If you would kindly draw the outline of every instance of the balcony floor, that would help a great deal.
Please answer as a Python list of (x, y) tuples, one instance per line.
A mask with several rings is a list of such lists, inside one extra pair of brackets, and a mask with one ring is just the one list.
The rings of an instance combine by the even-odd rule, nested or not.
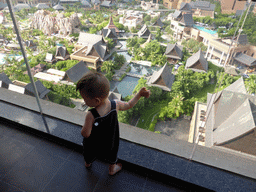
[(80, 192), (78, 191), (113, 192), (111, 191), (131, 192), (140, 191), (138, 192), (169, 191), (197, 191), (201, 189), (189, 183), (176, 179), (172, 177), (160, 174), (130, 163), (123, 162), (123, 170), (114, 176), (108, 176), (108, 164), (104, 162), (96, 160), (93, 164), (91, 169), (85, 169), (84, 162), (81, 152), (81, 147), (74, 145), (39, 132), (33, 132), (25, 127), (1, 120), (0, 118), (0, 191), (11, 192), (38, 191), (57, 192), (73, 191)]

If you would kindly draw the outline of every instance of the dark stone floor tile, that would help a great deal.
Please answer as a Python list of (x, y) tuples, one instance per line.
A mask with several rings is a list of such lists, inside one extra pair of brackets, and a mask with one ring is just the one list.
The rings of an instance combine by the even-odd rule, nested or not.
[(156, 159), (158, 151), (147, 148), (140, 145), (121, 140), (119, 148), (118, 156), (120, 159), (124, 159), (128, 162), (144, 167), (150, 169), (152, 169)]
[(16, 164), (12, 169), (12, 170), (7, 173), (5, 178), (2, 180), (5, 182), (15, 186), (27, 192), (32, 191), (34, 192), (41, 191), (45, 186), (52, 178), (60, 168), (63, 164), (65, 160), (63, 158), (55, 156), (45, 153), (41, 154), (38, 150), (34, 149), (34, 150), (30, 152), (27, 156), (20, 161), (16, 163)]
[(6, 183), (2, 181), (0, 181), (0, 191), (3, 192), (26, 192), (24, 190), (18, 189), (18, 188)]
[(147, 183), (145, 187), (145, 190), (143, 191), (152, 192), (161, 192), (159, 191), (164, 192), (185, 192), (185, 190), (181, 190), (177, 188), (173, 187), (161, 182), (158, 182), (153, 180), (151, 181), (147, 181)]
[(2, 130), (3, 135), (10, 137), (21, 142), (26, 143), (32, 145), (36, 145), (40, 143), (41, 138), (33, 133), (33, 130), (20, 125), (20, 126), (9, 124), (3, 124), (5, 125), (1, 125), (0, 130), (0, 136)]
[(65, 158), (65, 159), (69, 157), (72, 153), (73, 149), (71, 149), (67, 148), (62, 142), (61, 144), (55, 143), (57, 141), (52, 141), (44, 139), (42, 139), (40, 143), (37, 145), (36, 146), (36, 150), (40, 152), (42, 154), (54, 156)]
[[(85, 168), (85, 166), (71, 161), (67, 161), (61, 168), (54, 177), (48, 184), (44, 190), (43, 191), (47, 192), (51, 191), (58, 192), (82, 191), (93, 191), (96, 185), (102, 174), (106, 169), (107, 167), (97, 162), (94, 162), (93, 167), (89, 169)], [(104, 168), (105, 170), (100, 172), (98, 169), (99, 166)]]
[(134, 185), (128, 182), (124, 182), (123, 180), (119, 179), (117, 179), (117, 177), (120, 173), (121, 176), (121, 172), (116, 174), (115, 176), (108, 176), (107, 170), (106, 172), (107, 174), (104, 173), (104, 174), (100, 179), (97, 184), (94, 190), (94, 192), (143, 192), (143, 188), (138, 186), (137, 184)]
[[(73, 151), (71, 155), (68, 157), (68, 161), (73, 161), (71, 162), (77, 163), (84, 167), (85, 165), (85, 163), (83, 155), (82, 156), (81, 152)], [(97, 159), (92, 163), (92, 166), (90, 170), (96, 171), (97, 172), (101, 172), (101, 173), (105, 171), (105, 169), (107, 169), (109, 165), (108, 163), (101, 161)]]
[(69, 155), (68, 160), (71, 161), (85, 165), (83, 164), (85, 163), (84, 158), (82, 152), (83, 151), (79, 151), (75, 150), (73, 151), (71, 151), (73, 152)]
[(127, 183), (132, 185), (136, 185), (138, 187), (143, 188), (145, 184), (146, 180), (147, 173), (142, 171), (146, 169), (143, 169), (138, 166), (132, 165), (129, 163), (121, 162), (122, 164), (122, 170), (115, 175), (114, 176), (110, 176), (109, 174), (109, 170), (107, 169), (102, 176), (103, 180), (108, 179), (106, 180), (110, 183), (116, 183), (114, 182), (121, 183)]
[(30, 145), (16, 140), (4, 135), (0, 135), (0, 178), (3, 178), (11, 169), (15, 164), (26, 156), (27, 156), (28, 153), (33, 150), (34, 147)]

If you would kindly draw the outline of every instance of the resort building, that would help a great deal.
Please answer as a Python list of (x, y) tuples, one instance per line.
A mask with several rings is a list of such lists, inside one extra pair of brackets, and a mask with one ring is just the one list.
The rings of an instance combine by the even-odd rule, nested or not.
[(59, 4), (63, 5), (67, 5), (67, 4), (72, 6), (73, 5), (76, 3), (80, 3), (80, 0), (59, 0)]
[[(28, 84), (23, 82), (15, 83), (16, 84), (12, 83), (12, 82), (5, 73), (1, 73), (0, 76), (0, 88), (4, 88), (13, 91), (23, 94), (29, 95), (31, 96), (35, 96), (34, 87), (33, 89), (32, 83), (28, 83)], [(47, 94), (51, 91), (45, 87), (40, 81), (36, 81), (35, 83), (36, 89), (37, 89), (39, 98), (44, 99), (48, 99), (47, 96)]]
[(164, 26), (164, 25), (161, 20), (160, 17), (156, 20), (156, 22), (151, 25), (152, 27), (161, 28)]
[(8, 89), (10, 83), (11, 85), (12, 83), (12, 82), (9, 78), (5, 73), (0, 73), (0, 87)]
[(200, 49), (199, 51), (187, 59), (186, 66), (185, 64), (185, 69), (190, 69), (196, 72), (207, 72), (208, 70), (208, 62), (205, 58), (205, 57)]
[(44, 3), (38, 3), (36, 6), (37, 9), (49, 9), (50, 8), (48, 4)]
[(80, 32), (79, 38), (77, 42), (74, 46), (75, 52), (69, 57), (73, 60), (74, 59), (81, 61), (84, 61), (87, 65), (89, 67), (95, 69), (95, 70), (99, 68), (101, 64), (105, 59), (108, 53), (107, 50), (107, 46), (103, 37), (104, 36)]
[(143, 14), (139, 12), (141, 11), (126, 10), (118, 9), (118, 14), (120, 15), (124, 15), (124, 16), (119, 18), (119, 23), (123, 24), (123, 25), (128, 27), (130, 30), (133, 26), (135, 28), (138, 26), (136, 25), (141, 25), (143, 21)]
[(171, 20), (171, 23), (170, 28), (174, 31), (173, 36), (174, 38), (178, 39), (182, 39), (188, 37), (189, 39), (192, 35), (191, 31), (193, 30), (192, 28), (194, 23), (193, 19), (192, 14), (185, 14), (181, 16), (179, 20), (178, 19), (174, 20)]
[(111, 28), (113, 29), (105, 28), (100, 31), (102, 32), (100, 32), (103, 37), (104, 37), (105, 41), (107, 41), (106, 38), (108, 38), (112, 39), (115, 44), (117, 44), (118, 40), (118, 37), (115, 31), (115, 29)]
[(115, 4), (110, 1), (104, 1), (99, 5), (106, 8), (110, 8), (114, 6), (114, 5)]
[(237, 67), (231, 66), (226, 66), (224, 69), (225, 73), (226, 73), (232, 76), (236, 76), (240, 75), (240, 71), (237, 69), (235, 68)]
[[(42, 99), (48, 99), (47, 94), (51, 91), (45, 87), (42, 83), (41, 81), (37, 80), (35, 83), (36, 88), (38, 93), (39, 98)], [(32, 83), (28, 83), (24, 88), (26, 89), (24, 90), (28, 90), (25, 93), (32, 96), (35, 96), (34, 87), (33, 89)]]
[(115, 34), (116, 32), (117, 37), (118, 36), (120, 31), (119, 30), (115, 25), (113, 21), (113, 19), (111, 15), (110, 18), (108, 25), (105, 27), (103, 28), (106, 29), (111, 29)]
[(180, 6), (179, 10), (186, 13), (191, 13), (196, 17), (201, 17), (210, 16), (211, 18), (215, 18), (214, 17), (215, 4), (211, 4), (210, 2), (206, 1), (194, 1), (196, 2), (191, 1), (190, 3), (182, 2), (180, 5)]
[(53, 9), (60, 11), (63, 11), (65, 9), (62, 5), (58, 4), (54, 6), (53, 5)]
[(140, 47), (145, 48), (148, 43), (151, 42), (152, 38), (152, 35), (150, 34), (146, 42), (140, 45)]
[(156, 17), (160, 17), (161, 12), (160, 14), (160, 12), (157, 12), (150, 10), (145, 13), (150, 16), (152, 18)]
[(57, 46), (56, 52), (55, 56), (56, 60), (66, 60), (70, 58), (70, 56), (68, 52), (66, 47), (64, 46)]
[(179, 21), (180, 20), (182, 16), (182, 12), (178, 10), (177, 11), (176, 9), (174, 13), (170, 13), (167, 18), (167, 20), (169, 20), (172, 21), (170, 20)]
[(228, 39), (210, 38), (209, 39), (205, 38), (203, 39), (203, 43), (208, 46), (207, 52), (206, 53), (206, 57), (209, 59), (217, 59), (219, 65), (224, 65), (228, 63), (228, 64), (232, 65), (237, 63), (233, 61), (241, 62), (241, 64), (244, 64), (248, 66), (254, 65), (253, 62), (253, 56), (255, 59), (255, 52), (256, 50), (254, 46), (248, 44), (247, 36), (245, 35), (240, 35), (239, 39), (234, 39), (233, 44), (231, 38)]
[(185, 40), (194, 39), (200, 42), (202, 42), (208, 47), (205, 56), (208, 60), (212, 60), (216, 64), (220, 65), (224, 65), (228, 63), (230, 65), (241, 65), (247, 67), (255, 66), (254, 62), (256, 57), (255, 51), (256, 53), (256, 47), (249, 44), (246, 34), (241, 34), (238, 40), (236, 36), (232, 43), (231, 38), (218, 38), (217, 31), (207, 30), (203, 27), (199, 27), (195, 25), (191, 14), (186, 14), (188, 13), (182, 15), (180, 11), (176, 11), (172, 14), (170, 14), (168, 18), (172, 21), (170, 27), (173, 31), (173, 37), (178, 40), (185, 39)]
[(163, 0), (163, 4), (166, 8), (179, 10), (182, 3), (188, 3), (192, 1), (190, 0)]
[(213, 94), (208, 94), (207, 99), (207, 109), (209, 109), (206, 114), (208, 117), (205, 127), (205, 147), (222, 147), (249, 154), (256, 155), (255, 131), (255, 124), (256, 122), (255, 115), (256, 97), (249, 94), (247, 94), (242, 76), (241, 78), (223, 90), (217, 93)]
[(54, 54), (48, 53), (46, 55), (45, 61), (49, 63), (54, 63), (52, 62), (56, 61), (53, 55)]
[(37, 45), (32, 41), (34, 40), (29, 40), (24, 42), (26, 47), (30, 48), (31, 50), (36, 51), (37, 47)]
[(153, 1), (148, 2), (142, 1), (141, 2), (141, 6), (143, 10), (158, 10), (159, 8), (159, 4), (157, 3), (153, 3)]
[(175, 44), (167, 44), (167, 46), (166, 50), (164, 54), (167, 58), (167, 61), (171, 64), (175, 64), (180, 60), (182, 60), (183, 56), (183, 46)]
[(119, 92), (116, 86), (113, 90), (114, 91), (110, 91), (109, 93), (109, 97), (108, 95), (109, 100), (122, 100), (122, 96)]
[[(36, 67), (31, 68), (31, 72), (33, 76), (34, 75), (39, 72), (43, 72), (46, 68), (46, 65), (42, 64), (39, 64), (35, 66)], [(26, 71), (22, 74), (27, 74), (28, 76), (28, 72)]]
[(155, 71), (152, 75), (152, 76), (149, 77), (147, 81), (147, 85), (151, 86), (155, 86), (160, 88), (165, 91), (171, 91), (171, 88), (173, 83), (175, 79), (175, 75), (173, 74), (172, 73), (170, 68), (166, 63), (159, 71)]
[(246, 5), (247, 1), (243, 1), (231, 0), (220, 0), (221, 6), (221, 13), (224, 14), (229, 14), (236, 13), (237, 10), (242, 10), (246, 9)]
[(75, 83), (79, 81), (86, 73), (90, 71), (87, 66), (83, 61), (81, 61), (79, 62), (71, 68), (68, 70), (67, 70), (65, 75), (63, 79), (68, 81), (71, 82)]
[(137, 34), (139, 38), (141, 38), (148, 39), (151, 34), (149, 30), (145, 24), (143, 26)]

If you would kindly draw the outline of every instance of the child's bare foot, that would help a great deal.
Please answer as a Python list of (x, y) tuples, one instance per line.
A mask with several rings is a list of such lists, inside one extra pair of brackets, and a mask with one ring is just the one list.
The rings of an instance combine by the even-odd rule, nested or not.
[(113, 165), (109, 165), (109, 175), (114, 175), (122, 169), (122, 164), (121, 163), (117, 163)]
[(90, 168), (92, 164), (93, 163), (87, 164), (85, 161), (85, 164), (86, 168)]

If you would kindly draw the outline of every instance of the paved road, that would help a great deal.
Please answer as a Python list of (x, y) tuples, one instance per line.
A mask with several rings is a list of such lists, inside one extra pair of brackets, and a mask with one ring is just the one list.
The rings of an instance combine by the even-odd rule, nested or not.
[(190, 124), (190, 120), (185, 119), (182, 117), (178, 117), (180, 118), (157, 122), (156, 126), (155, 127), (155, 131), (161, 131), (161, 133), (169, 136), (172, 138), (176, 139), (180, 139), (183, 140), (188, 141)]

